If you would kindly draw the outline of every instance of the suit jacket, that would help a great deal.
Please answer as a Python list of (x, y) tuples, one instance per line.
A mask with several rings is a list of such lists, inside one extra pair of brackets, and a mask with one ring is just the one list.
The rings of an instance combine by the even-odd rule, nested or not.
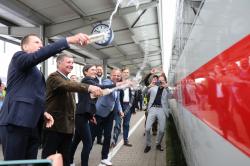
[(87, 84), (74, 82), (64, 77), (61, 73), (57, 72), (53, 72), (55, 73), (50, 74), (46, 82), (46, 111), (52, 115), (54, 119), (54, 125), (50, 128), (44, 128), (47, 130), (59, 132), (63, 133), (72, 134), (74, 130), (74, 124), (75, 104), (74, 97), (72, 92), (87, 92), (89, 87)]
[[(171, 96), (171, 95), (168, 90), (169, 89), (165, 88), (164, 89), (162, 93), (161, 102), (164, 113), (165, 111), (166, 116), (169, 116), (168, 104), (168, 100)], [(151, 108), (154, 101), (156, 97), (157, 93), (159, 87), (157, 86), (153, 86), (155, 87), (151, 87), (148, 91), (148, 93), (150, 96), (148, 105), (148, 109), (150, 109)]]
[(0, 125), (6, 125), (11, 124), (26, 127), (33, 128), (37, 126), (39, 120), (43, 115), (44, 111), (45, 99), (45, 81), (43, 76), (36, 66), (36, 65), (54, 55), (69, 47), (66, 39), (63, 39), (44, 47), (33, 53), (28, 53), (21, 51), (15, 53), (9, 65), (7, 80), (7, 92), (2, 108), (0, 112)]
[[(78, 93), (78, 98), (79, 100), (77, 108), (76, 114), (84, 114), (88, 117), (86, 118), (92, 118), (93, 116), (96, 112), (95, 103), (96, 105), (97, 98), (92, 99), (90, 96), (91, 95), (87, 92), (80, 92), (82, 93)], [(83, 78), (81, 82), (83, 83), (87, 83), (88, 84), (97, 86), (101, 88), (102, 89), (108, 88), (112, 88), (116, 86), (115, 84), (104, 85), (100, 85), (99, 82), (100, 81), (96, 78), (92, 78), (87, 76)]]
[[(105, 79), (104, 77), (101, 77), (101, 85)], [(98, 81), (96, 82), (100, 84), (99, 81), (100, 80), (96, 77), (95, 80)]]
[[(108, 95), (104, 96), (98, 98), (96, 105), (96, 115), (100, 116), (105, 118), (106, 117), (113, 111), (117, 111), (121, 112), (122, 110), (122, 108), (120, 102), (119, 95), (119, 91), (114, 91)], [(103, 81), (103, 85), (110, 85), (114, 83), (109, 79), (107, 79)]]
[[(134, 107), (135, 105), (135, 99), (130, 88), (129, 89), (129, 101), (130, 105), (131, 105), (129, 109), (130, 109), (133, 114), (135, 111)], [(124, 90), (120, 90), (120, 101), (122, 108), (123, 111), (126, 111), (123, 104), (124, 94)]]

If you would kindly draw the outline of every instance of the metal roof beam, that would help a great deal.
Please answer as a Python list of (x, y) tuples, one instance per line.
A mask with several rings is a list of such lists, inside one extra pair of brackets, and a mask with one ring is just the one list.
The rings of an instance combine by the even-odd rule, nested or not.
[(5, 42), (11, 43), (15, 45), (18, 45), (19, 47), (20, 43), (19, 42), (11, 40), (12, 39), (3, 38), (5, 37), (0, 36), (0, 40), (7, 41)]
[(39, 36), (40, 34), (40, 28), (38, 27), (21, 27), (11, 26), (9, 27), (0, 27), (0, 34), (13, 36), (16, 37), (22, 37), (28, 34), (35, 34)]
[(14, 26), (15, 24), (5, 19), (0, 17), (0, 23), (5, 25), (6, 26)]
[(75, 12), (82, 17), (85, 17), (87, 14), (80, 9), (72, 0), (61, 0), (66, 4)]
[[(144, 58), (144, 56), (142, 55), (138, 57), (138, 54), (133, 54), (135, 55), (131, 55), (126, 57), (121, 57), (109, 59), (108, 57), (107, 62), (109, 64), (113, 64), (117, 65), (119, 62), (124, 61), (138, 60), (141, 59), (143, 60)], [(91, 64), (97, 64), (101, 63), (101, 60), (93, 59), (85, 59), (85, 62)], [(146, 56), (150, 57), (159, 56), (160, 58), (160, 53), (159, 51), (155, 51), (153, 52), (152, 52), (148, 55)]]
[(115, 41), (113, 41), (112, 44), (123, 56), (127, 56), (127, 53), (121, 49)]
[[(110, 16), (113, 11), (109, 11), (107, 12), (101, 13), (89, 16), (86, 16), (84, 20), (81, 18), (76, 19), (60, 23), (50, 25), (46, 27), (45, 28), (45, 33), (47, 37), (51, 37), (68, 31), (80, 28), (86, 26), (90, 25), (98, 21), (105, 20), (109, 19)], [(158, 3), (158, 1), (154, 1), (152, 2), (141, 4), (137, 9), (135, 6), (124, 8), (119, 9), (116, 15), (116, 16), (120, 16), (125, 15), (131, 13), (138, 12), (136, 11), (141, 10), (148, 9), (153, 7), (157, 7)]]
[(22, 18), (24, 20), (31, 23), (32, 24), (37, 25), (41, 25), (52, 22), (50, 20), (44, 16), (40, 14), (31, 8), (27, 6), (18, 0), (0, 0), (0, 8), (1, 8), (17, 16)]
[[(116, 63), (127, 60), (142, 59), (144, 58), (144, 55), (142, 54), (132, 54), (134, 55), (130, 55), (126, 57), (120, 57), (116, 58), (108, 59), (108, 63)], [(160, 51), (152, 51), (148, 53), (147, 57), (158, 56), (160, 56), (158, 55), (162, 52)]]

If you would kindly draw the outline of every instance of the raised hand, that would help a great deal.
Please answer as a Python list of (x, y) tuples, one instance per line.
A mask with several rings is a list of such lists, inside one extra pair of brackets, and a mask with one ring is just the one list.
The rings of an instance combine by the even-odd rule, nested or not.
[(154, 74), (159, 71), (158, 70), (157, 68), (152, 68), (150, 72), (152, 74)]
[(82, 33), (78, 33), (78, 34), (68, 37), (66, 39), (69, 44), (78, 44), (82, 46), (89, 44), (90, 41), (88, 35)]

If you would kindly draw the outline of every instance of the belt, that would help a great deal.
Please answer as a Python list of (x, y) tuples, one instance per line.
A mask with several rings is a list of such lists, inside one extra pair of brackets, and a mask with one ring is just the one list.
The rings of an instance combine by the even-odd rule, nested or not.
[(162, 108), (162, 106), (160, 105), (153, 105), (150, 107)]

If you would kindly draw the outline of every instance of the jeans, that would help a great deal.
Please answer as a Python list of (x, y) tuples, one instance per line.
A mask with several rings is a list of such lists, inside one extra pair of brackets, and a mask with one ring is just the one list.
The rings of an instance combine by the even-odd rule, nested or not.
[[(77, 143), (77, 141), (81, 140), (83, 144), (83, 148), (81, 154), (81, 165), (84, 166), (88, 166), (89, 155), (92, 148), (92, 138), (90, 129), (89, 120), (83, 115), (76, 115), (76, 119), (75, 123), (76, 123), (75, 137), (76, 141), (75, 143)], [(71, 148), (71, 152), (73, 152), (74, 148), (74, 143)], [(70, 157), (73, 158), (73, 156)], [(71, 154), (72, 156), (72, 153)]]
[[(130, 125), (128, 124), (130, 124), (131, 114), (131, 110), (127, 111), (129, 112), (126, 112), (125, 116), (123, 118), (123, 136), (124, 142), (128, 142), (128, 137)], [(122, 120), (119, 114), (117, 112), (115, 115), (115, 122), (113, 138), (113, 141), (116, 145), (119, 136), (121, 132), (121, 126)], [(127, 103), (123, 104), (124, 111), (125, 110), (129, 107), (129, 103)]]
[(93, 124), (90, 124), (91, 131), (92, 135), (92, 142), (94, 142), (95, 138), (98, 134), (98, 133), (100, 126), (102, 126), (104, 131), (104, 138), (102, 148), (102, 159), (107, 159), (108, 157), (109, 150), (110, 146), (111, 136), (113, 124), (114, 116), (114, 111), (113, 111), (106, 117), (101, 117), (97, 115), (94, 117), (96, 117), (97, 125)]

